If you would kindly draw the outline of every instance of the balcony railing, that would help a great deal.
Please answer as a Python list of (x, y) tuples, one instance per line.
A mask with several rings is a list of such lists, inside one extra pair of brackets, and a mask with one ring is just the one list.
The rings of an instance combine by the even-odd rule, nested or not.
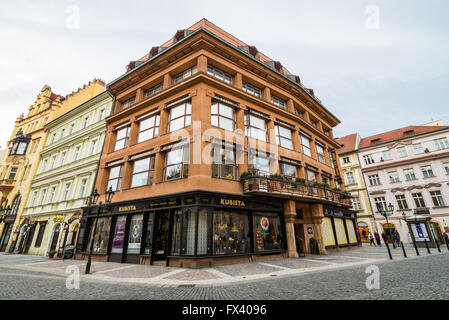
[(290, 178), (281, 179), (279, 178), (267, 176), (255, 172), (255, 173), (242, 176), (240, 180), (242, 184), (244, 193), (255, 192), (266, 192), (269, 194), (286, 197), (297, 198), (309, 198), (309, 199), (333, 202), (339, 205), (348, 206), (348, 207), (352, 206), (351, 195), (324, 187), (297, 181)]

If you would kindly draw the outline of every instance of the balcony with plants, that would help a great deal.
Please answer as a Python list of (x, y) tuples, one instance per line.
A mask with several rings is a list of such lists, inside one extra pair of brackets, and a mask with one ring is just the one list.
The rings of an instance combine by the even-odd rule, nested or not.
[(332, 189), (328, 184), (315, 182), (311, 183), (302, 178), (294, 177), (287, 177), (280, 174), (269, 174), (256, 170), (243, 172), (239, 178), (243, 188), (243, 194), (265, 193), (269, 196), (274, 196), (295, 199), (309, 200), (317, 202), (330, 203), (342, 206), (349, 207), (352, 205), (350, 192), (342, 192), (337, 188)]

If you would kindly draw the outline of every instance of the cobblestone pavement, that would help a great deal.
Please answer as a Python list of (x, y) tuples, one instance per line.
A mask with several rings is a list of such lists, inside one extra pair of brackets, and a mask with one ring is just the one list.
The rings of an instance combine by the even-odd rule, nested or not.
[[(92, 263), (92, 270), (97, 272), (89, 276), (81, 275), (80, 289), (67, 290), (65, 269), (67, 265), (80, 264), (82, 274), (85, 262), (81, 261), (50, 261), (46, 258), (26, 259), (28, 262), (20, 264), (20, 259), (6, 255), (0, 255), (0, 299), (149, 299), (153, 300), (214, 299), (220, 300), (241, 299), (407, 299), (449, 299), (449, 254), (447, 249), (441, 253), (432, 248), (432, 254), (428, 254), (425, 249), (420, 249), (420, 258), (410, 248), (407, 259), (401, 258), (402, 251), (393, 250), (394, 260), (385, 259), (385, 249), (377, 248), (361, 247), (324, 256), (309, 256), (298, 259), (278, 259), (274, 261), (226, 266), (212, 269), (198, 270), (100, 263)], [(372, 264), (378, 265), (380, 272), (380, 289), (367, 290), (365, 283), (367, 278), (366, 267)], [(162, 280), (158, 282), (131, 281), (119, 282), (129, 276), (125, 272), (139, 273), (141, 277), (151, 275), (153, 279)], [(256, 272), (259, 277), (246, 276), (246, 281), (218, 281), (223, 278), (230, 280), (250, 271)], [(116, 274), (105, 281), (99, 276), (107, 274)], [(59, 268), (48, 268), (49, 264), (57, 264)], [(307, 269), (306, 272), (296, 273), (297, 269)], [(166, 283), (164, 277), (177, 283)], [(9, 259), (14, 259), (15, 263), (4, 263)], [(205, 279), (212, 282), (206, 284), (201, 282)], [(279, 267), (272, 273), (273, 266)], [(46, 268), (37, 268), (38, 264)]]

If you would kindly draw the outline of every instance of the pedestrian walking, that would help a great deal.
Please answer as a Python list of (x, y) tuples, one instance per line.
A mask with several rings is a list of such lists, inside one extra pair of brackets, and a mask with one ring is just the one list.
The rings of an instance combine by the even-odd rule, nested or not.
[(443, 236), (445, 240), (445, 243), (448, 244), (449, 242), (449, 237), (447, 233), (448, 232), (444, 232)]
[(399, 248), (400, 246), (400, 241), (401, 243), (400, 237), (400, 233), (399, 235), (398, 231), (396, 231), (396, 243)]
[(374, 244), (375, 247), (376, 245), (374, 241), (374, 237), (370, 231), (368, 236), (370, 241), (370, 246), (372, 246)]
[(387, 244), (387, 237), (384, 232), (383, 234), (382, 232), (382, 238), (385, 244), (386, 242)]
[(381, 243), (380, 237), (378, 232), (376, 230), (374, 236), (378, 246), (382, 246)]

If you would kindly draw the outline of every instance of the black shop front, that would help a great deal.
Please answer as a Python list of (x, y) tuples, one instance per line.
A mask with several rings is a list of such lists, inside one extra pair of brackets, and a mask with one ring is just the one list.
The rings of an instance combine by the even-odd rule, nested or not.
[(93, 260), (127, 263), (153, 264), (183, 267), (203, 267), (231, 262), (251, 261), (274, 255), (284, 255), (286, 251), (285, 226), (282, 201), (271, 198), (269, 203), (266, 198), (199, 191), (110, 204), (110, 208), (106, 209), (100, 213), (94, 237), (93, 232), (95, 222), (96, 208), (83, 207), (83, 215), (78, 240), (76, 258), (81, 259), (87, 258), (93, 236)]

